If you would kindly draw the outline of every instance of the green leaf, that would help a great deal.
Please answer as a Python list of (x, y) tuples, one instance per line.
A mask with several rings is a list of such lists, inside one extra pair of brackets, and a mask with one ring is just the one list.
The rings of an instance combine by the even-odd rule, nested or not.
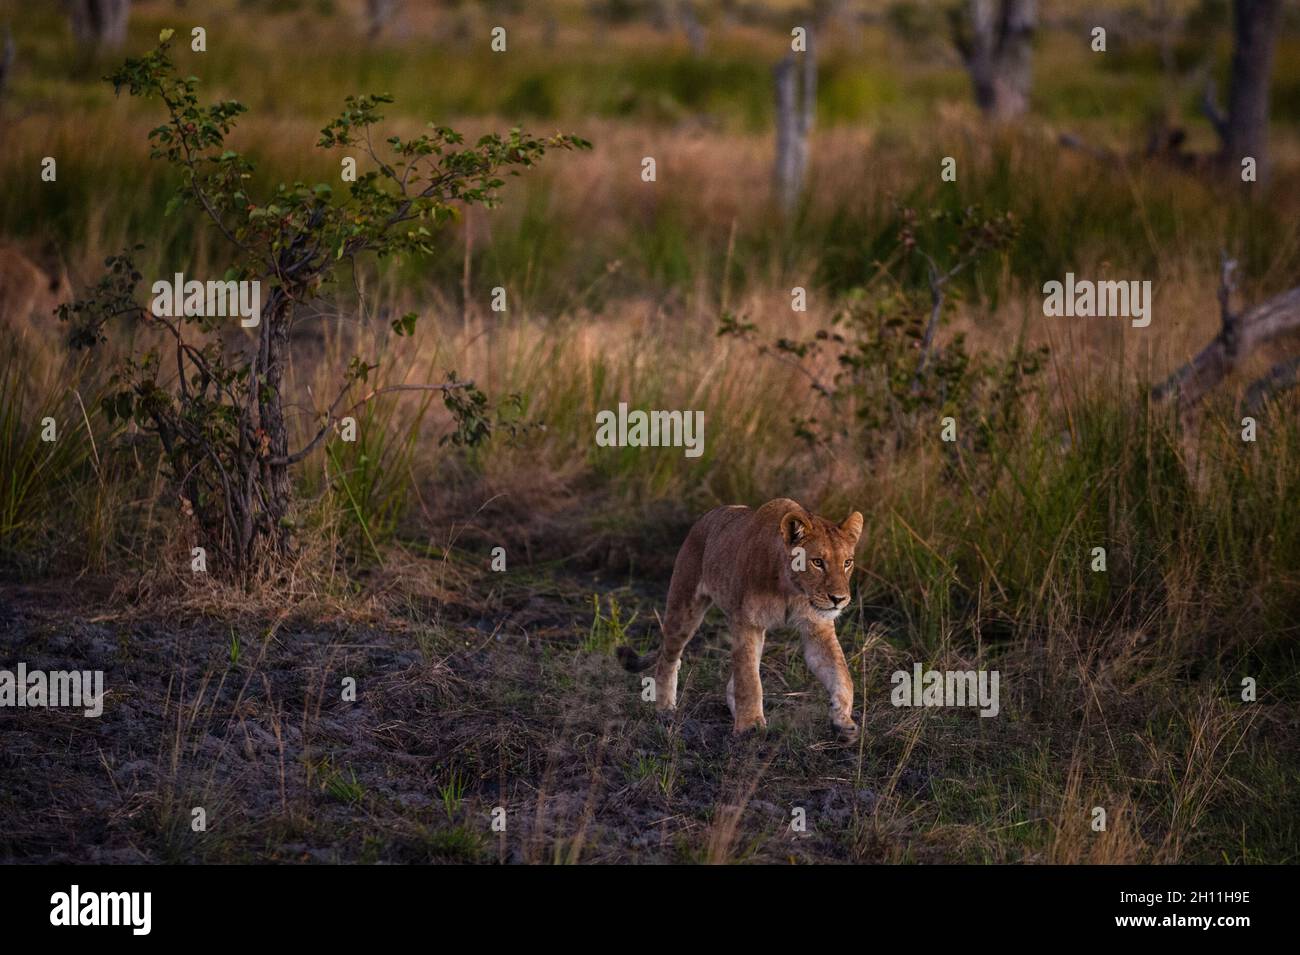
[(416, 312), (408, 312), (399, 318), (394, 320), (391, 325), (395, 333), (400, 336), (409, 336), (413, 334), (418, 316)]

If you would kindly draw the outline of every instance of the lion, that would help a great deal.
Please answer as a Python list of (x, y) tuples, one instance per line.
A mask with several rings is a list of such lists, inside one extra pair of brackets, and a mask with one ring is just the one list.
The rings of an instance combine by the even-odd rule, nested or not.
[(47, 271), (35, 263), (18, 248), (0, 245), (0, 325), (11, 339), (31, 339), (34, 344), (41, 345), (58, 341), (59, 325), (54, 313), (57, 305), (71, 299), (71, 289), (66, 273), (61, 269), (56, 272)]
[(852, 718), (853, 684), (833, 623), (849, 602), (855, 548), (863, 528), (863, 516), (855, 510), (840, 524), (814, 515), (794, 500), (781, 498), (754, 509), (734, 504), (709, 511), (691, 529), (675, 560), (662, 627), (664, 639), (658, 652), (640, 656), (625, 645), (618, 652), (626, 668), (636, 673), (654, 665), (655, 699), (659, 711), (673, 711), (677, 703), (677, 678), (684, 647), (692, 637), (711, 603), (725, 612), (732, 637), (732, 675), (725, 692), (737, 735), (766, 726), (759, 666), (767, 629), (790, 625), (800, 629), (806, 663), (830, 694), (830, 721), (845, 741), (857, 739), (858, 729)]

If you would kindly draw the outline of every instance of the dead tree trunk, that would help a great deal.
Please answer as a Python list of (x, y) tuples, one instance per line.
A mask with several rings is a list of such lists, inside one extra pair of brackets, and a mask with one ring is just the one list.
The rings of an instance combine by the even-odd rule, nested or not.
[(12, 70), (15, 57), (15, 47), (11, 29), (6, 25), (4, 33), (4, 39), (3, 48), (0, 52), (0, 102), (2, 102)]
[(971, 77), (976, 102), (982, 111), (998, 121), (1013, 120), (1027, 111), (1032, 80), (1032, 45), (1036, 22), (1036, 0), (968, 0), (966, 16), (958, 9), (951, 11), (953, 39)]
[(1226, 116), (1217, 107), (1212, 83), (1207, 86), (1203, 108), (1222, 141), (1222, 160), (1229, 168), (1240, 170), (1244, 159), (1253, 158), (1256, 166), (1256, 179), (1262, 182), (1266, 178), (1270, 79), (1281, 0), (1235, 0), (1233, 8), (1234, 40), (1228, 109)]
[(125, 40), (130, 10), (130, 0), (64, 0), (74, 37), (82, 47), (97, 49), (116, 49), (121, 47)]
[(802, 54), (802, 71), (792, 50), (773, 69), (775, 89), (776, 121), (776, 145), (774, 171), (774, 188), (779, 206), (784, 214), (790, 215), (797, 205), (806, 174), (808, 158), (808, 138), (815, 118), (817, 69), (813, 30), (809, 28), (806, 35), (806, 47)]
[[(1176, 400), (1181, 410), (1188, 411), (1259, 347), (1283, 337), (1300, 333), (1300, 287), (1290, 289), (1243, 312), (1233, 312), (1231, 305), (1236, 264), (1224, 255), (1219, 293), (1221, 328), (1215, 338), (1190, 361), (1152, 391), (1152, 398), (1158, 402)], [(1248, 389), (1247, 404), (1256, 409), (1269, 394), (1295, 383), (1300, 359), (1289, 359), (1279, 363)]]
[(690, 0), (682, 0), (679, 4), (679, 19), (693, 54), (698, 57), (703, 56), (707, 49), (707, 34)]
[(401, 0), (366, 0), (366, 13), (368, 37), (372, 42), (379, 37), (396, 12)]

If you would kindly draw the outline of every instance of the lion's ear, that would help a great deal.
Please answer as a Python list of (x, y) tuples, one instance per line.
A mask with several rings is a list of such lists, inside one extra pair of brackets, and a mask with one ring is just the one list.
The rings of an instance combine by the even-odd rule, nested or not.
[(789, 512), (782, 518), (780, 526), (781, 535), (786, 544), (791, 546), (799, 544), (806, 535), (808, 528), (804, 521), (795, 512)]
[(860, 512), (854, 511), (839, 525), (841, 530), (856, 540), (859, 539), (863, 528), (863, 517)]

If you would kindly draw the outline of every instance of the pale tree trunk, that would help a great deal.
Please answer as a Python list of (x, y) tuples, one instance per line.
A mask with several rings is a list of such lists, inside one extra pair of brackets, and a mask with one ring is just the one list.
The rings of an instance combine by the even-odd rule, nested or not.
[(81, 46), (99, 49), (119, 49), (125, 41), (130, 10), (130, 0), (64, 0), (74, 37)]
[(965, 17), (959, 9), (952, 12), (954, 40), (970, 74), (976, 102), (983, 112), (999, 122), (1016, 119), (1027, 111), (1032, 80), (1032, 45), (1036, 22), (1036, 0), (969, 0)]
[(774, 187), (778, 203), (784, 214), (790, 215), (797, 205), (806, 174), (808, 158), (808, 138), (815, 118), (817, 66), (813, 29), (808, 28), (806, 50), (797, 55), (802, 58), (802, 70), (792, 50), (774, 68), (776, 116), (776, 146), (774, 172)]
[(669, 32), (679, 26), (685, 34), (694, 55), (701, 56), (706, 52), (707, 34), (696, 12), (691, 0), (659, 0), (652, 11), (651, 21), (655, 29), (661, 32)]
[(679, 20), (686, 35), (693, 54), (697, 56), (703, 56), (707, 49), (707, 34), (690, 0), (680, 0), (678, 8), (679, 12)]
[(395, 14), (400, 4), (400, 0), (366, 0), (366, 11), (368, 36), (372, 41), (378, 38)]
[(1212, 88), (1206, 92), (1205, 111), (1222, 140), (1222, 161), (1232, 169), (1240, 171), (1244, 158), (1255, 159), (1257, 181), (1266, 179), (1270, 78), (1282, 0), (1235, 0), (1233, 8), (1234, 34), (1234, 50), (1231, 67), (1231, 83), (1227, 115), (1222, 115), (1215, 104)]

